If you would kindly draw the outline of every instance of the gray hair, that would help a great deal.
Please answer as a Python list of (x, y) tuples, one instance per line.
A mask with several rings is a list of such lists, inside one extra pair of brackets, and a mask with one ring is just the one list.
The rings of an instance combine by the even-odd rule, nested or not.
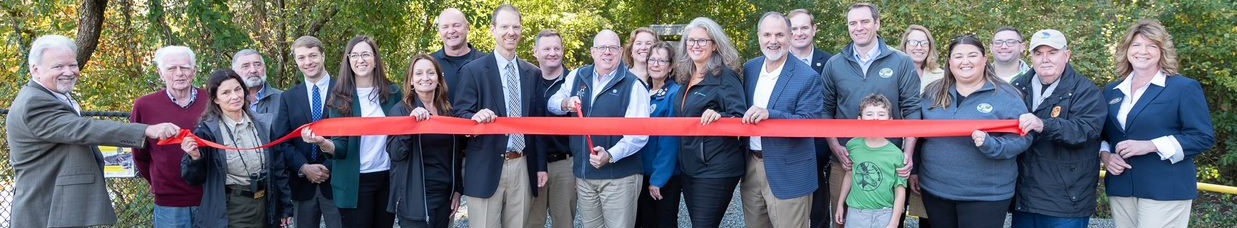
[(162, 69), (164, 68), (164, 63), (167, 58), (175, 54), (183, 54), (189, 57), (190, 65), (196, 67), (196, 58), (194, 52), (190, 48), (183, 46), (166, 46), (156, 50), (154, 59), (157, 68)]
[(239, 66), (237, 60), (241, 57), (251, 55), (258, 55), (264, 66), (265, 64), (265, 60), (264, 58), (257, 50), (253, 49), (244, 49), (235, 53), (232, 57), (232, 69), (236, 69), (240, 67)]
[(770, 11), (763, 14), (758, 22), (758, 25), (767, 19), (780, 19), (779, 21), (783, 22), (786, 24), (787, 28), (791, 27), (789, 18), (782, 14), (778, 12), (774, 11)]
[(76, 53), (78, 49), (75, 43), (67, 37), (59, 35), (45, 35), (37, 38), (33, 43), (28, 55), (28, 59), (29, 67), (32, 68), (41, 62), (44, 54), (47, 50), (57, 48), (64, 48)]
[(705, 68), (708, 74), (715, 74), (719, 73), (723, 67), (727, 67), (734, 71), (739, 71), (740, 61), (738, 53), (732, 42), (718, 23), (706, 17), (699, 17), (694, 19), (683, 29), (684, 33), (683, 37), (680, 41), (677, 53), (684, 53), (677, 58), (675, 65), (677, 69), (674, 70), (677, 74), (676, 78), (681, 82), (685, 82), (690, 79), (697, 69), (695, 67), (688, 54), (688, 44), (687, 34), (697, 28), (705, 30), (716, 46), (716, 50), (707, 64)]

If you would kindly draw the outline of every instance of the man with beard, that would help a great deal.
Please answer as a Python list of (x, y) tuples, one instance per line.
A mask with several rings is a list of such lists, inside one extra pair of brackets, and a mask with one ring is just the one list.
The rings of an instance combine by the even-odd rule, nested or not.
[(249, 90), (249, 96), (250, 108), (254, 115), (261, 119), (265, 122), (270, 123), (278, 112), (279, 104), (279, 97), (282, 91), (270, 86), (267, 82), (266, 66), (263, 57), (255, 49), (244, 49), (234, 54), (232, 61), (232, 69), (239, 74), (244, 80), (245, 87)]
[[(740, 191), (746, 225), (754, 228), (789, 227), (809, 227), (813, 192), (818, 188), (818, 173), (815, 165), (816, 153), (814, 140), (810, 138), (787, 138), (751, 137), (746, 147), (749, 153), (745, 175), (741, 183)], [(763, 57), (753, 59), (746, 63), (744, 69), (744, 85), (747, 103), (752, 104), (743, 117), (743, 123), (756, 124), (767, 119), (816, 119), (822, 117), (822, 80), (808, 65), (796, 60), (788, 60), (788, 52), (791, 34), (789, 20), (776, 11), (765, 14), (759, 22), (757, 36)]]

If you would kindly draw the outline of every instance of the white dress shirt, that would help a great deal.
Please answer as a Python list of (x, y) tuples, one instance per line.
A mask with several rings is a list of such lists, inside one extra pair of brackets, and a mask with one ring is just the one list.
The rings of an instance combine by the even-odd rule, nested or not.
[[(786, 63), (784, 60), (782, 64), (773, 69), (768, 69), (766, 64), (761, 64), (761, 70), (754, 89), (753, 96), (753, 102), (752, 106), (763, 108), (767, 108), (771, 95), (782, 70)], [(749, 149), (754, 150), (752, 151), (762, 150), (761, 139), (763, 137), (756, 136), (749, 138)]]
[[(649, 118), (650, 98), (647, 90), (641, 83), (633, 82), (629, 98), (630, 100), (624, 115), (625, 118)], [(648, 141), (648, 135), (625, 135), (612, 147), (605, 150), (611, 155), (610, 163), (614, 163), (639, 151)], [(568, 110), (562, 110), (562, 101), (572, 97), (570, 84), (574, 82), (579, 69), (570, 72), (565, 79), (565, 85), (560, 87), (550, 99), (547, 104), (547, 110), (557, 115), (564, 115), (568, 113)], [(603, 82), (601, 75), (594, 71), (594, 77), (593, 82), (595, 87), (592, 92), (593, 100), (603, 91), (598, 88), (602, 87), (612, 80), (618, 77), (616, 72), (623, 71), (620, 69), (612, 72), (605, 76)]]
[(327, 93), (329, 85), (331, 78), (329, 74), (323, 71), (324, 76), (315, 83), (310, 81), (306, 79), (304, 83), (307, 89), (306, 90), (308, 104), (313, 104), (313, 89), (315, 86), (319, 87), (320, 92), (320, 96), (319, 100), (323, 106), (323, 118), (325, 118), (326, 108), (328, 93)]
[[(1124, 130), (1128, 116), (1133, 107), (1145, 92), (1147, 88), (1153, 85), (1163, 87), (1165, 87), (1166, 77), (1163, 72), (1158, 72), (1151, 80), (1149, 84), (1137, 90), (1132, 90), (1132, 81), (1134, 76), (1133, 72), (1129, 76), (1113, 89), (1119, 90), (1124, 94), (1116, 117), (1118, 121), (1118, 125)], [(1166, 135), (1150, 140), (1155, 146), (1161, 160), (1168, 160), (1174, 164), (1183, 160), (1183, 148), (1177, 139), (1172, 135)], [(1101, 150), (1115, 151), (1115, 148), (1111, 148), (1114, 142), (1102, 141)]]

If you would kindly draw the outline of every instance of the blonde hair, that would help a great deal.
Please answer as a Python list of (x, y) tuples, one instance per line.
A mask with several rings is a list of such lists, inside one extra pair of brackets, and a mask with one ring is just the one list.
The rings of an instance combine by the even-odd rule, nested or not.
[(925, 26), (914, 24), (916, 25), (910, 25), (903, 34), (899, 47), (904, 52), (908, 51), (907, 42), (907, 37), (914, 31), (919, 31), (924, 33), (928, 41), (928, 54), (921, 67), (925, 72), (940, 69), (938, 53), (936, 49), (937, 45), (929, 30)]
[(1126, 34), (1116, 49), (1115, 58), (1118, 77), (1124, 78), (1132, 73), (1133, 68), (1127, 56), (1129, 47), (1136, 35), (1141, 35), (1155, 43), (1160, 50), (1161, 54), (1158, 63), (1161, 71), (1168, 75), (1177, 75), (1179, 68), (1177, 53), (1172, 40), (1172, 36), (1166, 31), (1165, 27), (1156, 20), (1152, 19), (1142, 19), (1127, 29)]
[(623, 52), (622, 59), (623, 63), (633, 66), (637, 64), (634, 60), (633, 56), (634, 52), (632, 49), (636, 40), (637, 36), (642, 33), (648, 33), (654, 37), (654, 44), (661, 41), (658, 34), (654, 31), (647, 27), (641, 27), (637, 28), (631, 32), (629, 39), (626, 43), (623, 48)]

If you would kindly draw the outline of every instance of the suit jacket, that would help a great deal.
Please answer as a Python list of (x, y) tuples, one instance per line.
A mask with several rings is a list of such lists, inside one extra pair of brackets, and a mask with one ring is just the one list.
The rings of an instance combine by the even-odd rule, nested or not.
[[(764, 155), (765, 169), (769, 185), (774, 196), (780, 199), (791, 199), (809, 195), (818, 188), (815, 145), (813, 138), (787, 138), (761, 137), (761, 145)], [(769, 113), (769, 119), (819, 119), (823, 114), (823, 98), (821, 78), (808, 65), (793, 59), (787, 59), (784, 63), (766, 106)], [(758, 57), (746, 63), (744, 67), (744, 84), (747, 103), (753, 106), (758, 105), (753, 102), (755, 91), (766, 57)], [(748, 148), (746, 142), (743, 148)]]
[(822, 71), (826, 62), (833, 56), (833, 55), (818, 48), (814, 48), (814, 50), (810, 65), (811, 69), (817, 74), (819, 75)]
[(51, 91), (32, 81), (20, 89), (9, 110), (5, 126), (11, 162), (16, 180), (9, 225), (13, 227), (58, 227), (103, 225), (116, 223), (116, 218), (103, 175), (103, 160), (97, 146), (102, 145), (141, 148), (145, 146), (145, 129), (147, 125), (98, 120), (80, 116), (71, 106), (55, 97)]
[[(315, 150), (311, 144), (306, 143), (302, 140), (290, 140), (273, 149), (283, 157), (289, 175), (292, 200), (300, 201), (312, 199), (315, 193), (314, 188), (318, 188), (327, 199), (332, 197), (330, 184), (314, 184), (301, 174), (300, 169), (304, 164), (325, 164), (329, 170), (332, 166), (327, 160), (324, 153)], [(306, 85), (302, 83), (293, 87), (280, 95), (278, 102), (278, 114), (274, 118), (271, 128), (272, 136), (276, 138), (289, 134), (298, 127), (312, 122), (312, 112)], [(334, 81), (329, 81), (327, 88), (320, 88), (321, 94), (324, 98), (329, 95), (334, 86)], [(322, 118), (326, 119), (327, 105), (324, 101)], [(317, 159), (311, 159), (311, 153), (318, 153)]]
[[(497, 65), (496, 52), (467, 63), (460, 71), (460, 89), (452, 88), (456, 93), (453, 103), (454, 115), (460, 118), (471, 119), (476, 112), (488, 108), (500, 117), (506, 117), (507, 109), (502, 85), (501, 70)], [(488, 198), (492, 196), (497, 188), (504, 160), (502, 156), (505, 151), (508, 140), (508, 135), (478, 135), (469, 140), (465, 149), (465, 160), (463, 186), (462, 194), (473, 197)], [(521, 116), (529, 116), (530, 110), (534, 109), (532, 99), (541, 96), (541, 91), (535, 91), (536, 80), (540, 80), (541, 72), (539, 68), (522, 60), (517, 60), (521, 95)], [(534, 142), (526, 135), (524, 155), (528, 166), (529, 186), (534, 197), (537, 193), (536, 180), (536, 172), (547, 170), (542, 150), (535, 150)]]
[[(1197, 81), (1178, 75), (1166, 76), (1165, 86), (1150, 84), (1128, 114), (1124, 128), (1120, 127), (1117, 119), (1124, 94), (1116, 88), (1120, 81), (1109, 84), (1103, 90), (1105, 99), (1108, 103), (1108, 114), (1101, 138), (1115, 147), (1116, 143), (1127, 140), (1150, 140), (1163, 136), (1173, 135), (1180, 144), (1184, 158), (1175, 164), (1161, 158), (1156, 152), (1124, 159), (1132, 168), (1119, 175), (1110, 175), (1105, 178), (1106, 191), (1109, 196), (1135, 197), (1157, 200), (1186, 200), (1196, 198), (1198, 194), (1196, 182), (1197, 170), (1192, 158), (1211, 148), (1215, 142), (1215, 133), (1202, 87)], [(1100, 150), (1114, 151), (1111, 147)]]

